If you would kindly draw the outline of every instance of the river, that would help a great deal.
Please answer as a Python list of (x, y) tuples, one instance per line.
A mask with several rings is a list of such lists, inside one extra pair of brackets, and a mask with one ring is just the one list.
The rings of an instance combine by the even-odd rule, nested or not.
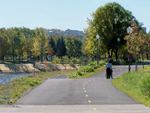
[(4, 84), (4, 83), (9, 81), (8, 77), (6, 76), (9, 75), (10, 75), (11, 81), (15, 78), (17, 78), (24, 77), (29, 75), (33, 75), (33, 73), (15, 73), (13, 74), (0, 74), (0, 84)]

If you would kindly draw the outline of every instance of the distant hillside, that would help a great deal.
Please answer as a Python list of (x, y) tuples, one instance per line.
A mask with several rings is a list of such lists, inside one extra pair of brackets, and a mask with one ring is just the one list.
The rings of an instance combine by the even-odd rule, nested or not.
[(75, 35), (77, 37), (81, 40), (82, 40), (82, 38), (87, 34), (82, 31), (74, 30), (72, 30), (68, 29), (64, 31), (59, 29), (44, 29), (46, 30), (46, 34), (49, 35), (60, 35), (67, 36), (67, 35), (71, 36)]

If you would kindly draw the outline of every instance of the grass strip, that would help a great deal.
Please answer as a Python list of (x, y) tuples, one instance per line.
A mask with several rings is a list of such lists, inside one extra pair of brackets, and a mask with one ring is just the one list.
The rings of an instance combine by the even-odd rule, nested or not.
[(125, 93), (132, 98), (141, 103), (145, 105), (146, 106), (150, 107), (150, 73), (147, 72), (147, 70), (150, 70), (150, 66), (145, 66), (145, 67), (143, 70), (142, 68), (137, 71), (137, 72), (135, 71), (127, 73), (125, 73), (119, 77), (115, 79), (112, 80), (112, 84), (117, 88)]
[[(20, 78), (16, 78), (12, 81), (11, 82), (11, 104), (13, 104), (20, 98), (25, 94), (29, 92), (32, 89), (40, 84), (48, 78), (53, 76), (56, 75), (61, 74), (74, 72), (72, 71), (74, 70), (70, 71), (64, 70), (66, 71), (61, 71), (45, 72), (47, 73), (43, 72), (38, 74), (34, 76), (30, 75), (25, 77)], [(0, 85), (0, 91), (2, 92), (6, 92), (7, 86), (5, 85)], [(0, 101), (0, 104), (7, 105), (8, 103), (9, 102), (4, 102)], [(2, 96), (3, 95), (0, 95), (0, 99)], [(7, 97), (9, 96), (7, 95), (6, 95)]]
[(68, 76), (67, 78), (72, 78), (76, 79), (83, 78), (87, 78), (93, 75), (102, 71), (106, 69), (106, 67), (104, 66), (100, 66), (102, 67), (98, 68), (92, 72), (83, 73), (85, 74), (81, 76), (72, 76), (75, 75), (77, 72), (77, 70), (73, 72), (69, 75)]

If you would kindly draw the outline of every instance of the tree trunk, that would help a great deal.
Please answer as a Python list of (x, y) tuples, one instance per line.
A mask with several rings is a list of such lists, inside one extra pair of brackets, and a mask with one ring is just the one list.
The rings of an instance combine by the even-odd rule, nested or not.
[(13, 63), (14, 61), (14, 49), (12, 55), (13, 53)]
[(19, 56), (19, 63), (20, 61), (20, 54)]
[(13, 63), (14, 61), (14, 53), (13, 55)]
[(39, 62), (40, 58), (38, 55), (38, 60)]
[(146, 53), (147, 61), (148, 59), (148, 53)]
[(41, 63), (43, 63), (43, 56), (41, 56)]
[(118, 53), (117, 55), (118, 51), (116, 49), (115, 53), (116, 61), (117, 63), (118, 57)]
[(29, 59), (30, 57), (29, 61), (31, 61), (31, 51), (30, 54)]
[(110, 58), (112, 58), (113, 52), (113, 50), (111, 50), (111, 54)]
[(4, 54), (2, 57), (2, 62), (4, 62)]
[[(112, 58), (113, 52), (113, 50), (109, 51), (111, 50), (108, 50), (108, 54), (109, 58)], [(111, 53), (110, 54), (110, 52), (111, 52)]]
[(108, 49), (108, 56), (110, 59), (110, 51)]

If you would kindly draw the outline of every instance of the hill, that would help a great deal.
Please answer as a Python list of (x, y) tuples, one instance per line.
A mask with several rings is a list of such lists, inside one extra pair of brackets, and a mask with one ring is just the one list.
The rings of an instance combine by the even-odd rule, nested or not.
[(74, 30), (72, 30), (68, 29), (64, 31), (59, 29), (45, 29), (46, 33), (46, 35), (59, 35), (68, 36), (66, 35), (73, 36), (74, 35), (81, 40), (82, 40), (82, 38), (87, 34), (82, 31)]

